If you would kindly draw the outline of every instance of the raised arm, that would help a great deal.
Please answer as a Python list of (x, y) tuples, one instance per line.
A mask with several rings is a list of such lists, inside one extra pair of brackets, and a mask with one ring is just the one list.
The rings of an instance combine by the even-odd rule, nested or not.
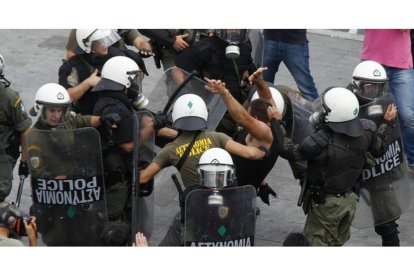
[(226, 105), (227, 105), (228, 111), (234, 120), (241, 126), (246, 129), (246, 131), (257, 139), (271, 143), (273, 138), (271, 132), (270, 128), (263, 122), (257, 119), (248, 113), (246, 109), (233, 97), (229, 90), (225, 87), (225, 83), (221, 82), (220, 80), (216, 80), (205, 78), (207, 84), (205, 87), (208, 91), (212, 93), (221, 95)]

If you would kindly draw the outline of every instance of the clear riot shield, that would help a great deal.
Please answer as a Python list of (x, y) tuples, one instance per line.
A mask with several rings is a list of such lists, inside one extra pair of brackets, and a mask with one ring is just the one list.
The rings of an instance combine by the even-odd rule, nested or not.
[(0, 182), (7, 181), (11, 181), (13, 176), (13, 168), (12, 168), (2, 144), (0, 142)]
[(146, 108), (155, 113), (160, 111), (164, 114), (171, 116), (172, 108), (175, 101), (179, 96), (191, 93), (200, 96), (206, 103), (209, 113), (207, 125), (209, 130), (215, 130), (218, 124), (222, 118), (227, 108), (220, 95), (211, 93), (204, 88), (205, 82), (195, 76), (195, 73), (190, 74), (178, 68), (171, 68), (166, 70), (152, 91), (147, 96), (149, 103)]
[(98, 132), (92, 128), (84, 128), (73, 130), (59, 130), (53, 131), (32, 129), (29, 133), (27, 139), (27, 158), (31, 176), (32, 196), (33, 204), (31, 212), (37, 219), (38, 231), (41, 235), (44, 243), (51, 246), (94, 246), (99, 245), (99, 239), (102, 229), (107, 222), (107, 216), (100, 139)]
[(154, 195), (153, 191), (154, 187), (154, 181), (152, 180), (144, 185), (139, 185), (139, 170), (147, 167), (152, 161), (155, 155), (154, 148), (155, 133), (153, 128), (154, 118), (150, 112), (146, 111), (140, 111), (135, 114), (134, 119), (133, 139), (134, 139), (133, 165), (132, 188), (132, 222), (131, 233), (132, 241), (135, 241), (135, 235), (138, 231), (144, 233), (147, 238), (151, 239), (153, 231), (154, 215)]
[[(313, 126), (309, 123), (309, 118), (313, 113), (313, 103), (301, 97), (300, 93), (295, 91), (288, 91), (289, 101), (289, 105), (291, 109), (291, 114), (288, 114), (289, 118), (287, 120), (286, 134), (291, 138), (294, 143), (299, 143), (306, 137), (312, 134), (315, 130)], [(297, 179), (303, 178), (307, 165), (307, 161), (289, 161), (290, 166), (292, 170), (293, 176)]]
[(312, 102), (305, 99), (297, 92), (289, 92), (289, 98), (292, 110), (292, 127), (291, 136), (292, 140), (296, 143), (300, 143), (303, 139), (311, 134), (315, 131), (314, 127), (309, 123), (309, 117), (314, 113)]
[(254, 240), (256, 220), (256, 192), (253, 186), (244, 186), (214, 190), (195, 190), (189, 193), (186, 199), (185, 208), (184, 239), (185, 246), (200, 246), (245, 247), (254, 246)]
[[(360, 202), (358, 205), (356, 215), (352, 225), (357, 228), (363, 228), (370, 227), (388, 222), (395, 219), (399, 218), (402, 213), (408, 209), (411, 199), (411, 182), (408, 175), (407, 169), (407, 165), (404, 154), (398, 118), (395, 119), (396, 124), (395, 127), (390, 128), (391, 132), (390, 142), (386, 153), (381, 157), (375, 159), (375, 165), (371, 168), (364, 169), (363, 174), (363, 180), (360, 191)], [(360, 107), (360, 117), (364, 119), (369, 119), (375, 122), (378, 126), (381, 122), (388, 105), (396, 102), (392, 94), (388, 93), (383, 96), (370, 103)]]

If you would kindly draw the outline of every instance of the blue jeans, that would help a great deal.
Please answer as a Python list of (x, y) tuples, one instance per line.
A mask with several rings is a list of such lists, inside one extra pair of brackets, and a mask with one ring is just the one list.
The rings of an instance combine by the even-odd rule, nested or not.
[(311, 101), (318, 97), (318, 93), (312, 76), (311, 76), (309, 64), (309, 52), (308, 43), (302, 44), (292, 44), (279, 41), (264, 39), (263, 51), (263, 55), (262, 59), (264, 67), (268, 67), (268, 70), (263, 73), (263, 77), (267, 82), (274, 83), (275, 75), (279, 68), (280, 63), (283, 62), (293, 77), (300, 91), (305, 98)]
[(412, 68), (408, 69), (403, 69), (384, 66), (389, 80), (390, 91), (395, 98), (401, 127), (402, 138), (406, 156), (409, 165), (414, 167), (414, 71)]

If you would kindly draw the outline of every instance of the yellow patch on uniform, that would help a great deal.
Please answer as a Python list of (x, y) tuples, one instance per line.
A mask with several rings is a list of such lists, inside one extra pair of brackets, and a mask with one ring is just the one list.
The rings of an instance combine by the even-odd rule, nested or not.
[(38, 146), (34, 145), (31, 145), (27, 147), (27, 151), (30, 153), (31, 152), (41, 152), (41, 150)]
[(18, 100), (17, 98), (13, 105), (14, 108), (16, 108), (22, 100), (20, 99), (22, 98), (18, 98)]

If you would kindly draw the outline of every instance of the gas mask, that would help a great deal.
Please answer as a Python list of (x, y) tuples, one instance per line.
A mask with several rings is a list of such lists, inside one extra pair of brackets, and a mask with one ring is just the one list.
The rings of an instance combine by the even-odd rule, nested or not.
[(314, 100), (313, 105), (314, 113), (310, 115), (309, 119), (308, 119), (310, 124), (314, 127), (316, 128), (322, 124), (326, 122), (325, 117), (330, 111), (330, 110), (325, 104), (323, 98), (323, 92), (318, 98)]
[(129, 78), (131, 85), (127, 90), (127, 97), (131, 99), (134, 109), (138, 111), (143, 109), (144, 108), (148, 105), (149, 101), (142, 93), (141, 88), (142, 88), (142, 84), (143, 72), (139, 71), (135, 78), (133, 80), (130, 76)]
[(208, 204), (211, 205), (223, 205), (223, 196), (218, 193), (220, 192), (216, 189), (214, 189), (212, 193), (208, 198)]
[(324, 123), (325, 121), (325, 117), (323, 113), (318, 111), (316, 112), (315, 112), (311, 115), (310, 116), (308, 120), (311, 125), (316, 128), (318, 126)]
[(367, 110), (369, 119), (375, 122), (378, 127), (381, 122), (382, 122), (384, 112), (382, 106), (375, 100), (374, 100)]
[(216, 35), (221, 39), (225, 41), (228, 44), (225, 50), (225, 54), (227, 58), (232, 59), (237, 59), (240, 55), (240, 49), (238, 45), (239, 45), (244, 42), (246, 42), (249, 38), (248, 33), (249, 35), (249, 30), (245, 29), (220, 29), (216, 31)]

